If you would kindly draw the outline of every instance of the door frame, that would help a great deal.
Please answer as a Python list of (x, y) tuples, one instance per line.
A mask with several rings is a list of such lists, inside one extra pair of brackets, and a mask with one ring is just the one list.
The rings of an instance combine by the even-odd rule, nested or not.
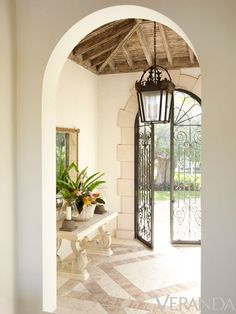
[[(134, 141), (135, 145), (134, 154), (135, 175), (134, 177), (135, 195), (134, 204), (135, 208), (134, 213), (135, 239), (136, 238), (142, 242), (148, 247), (153, 249), (154, 245), (154, 202), (154, 144), (154, 129), (155, 125), (151, 123), (151, 128), (152, 136), (151, 134), (152, 157), (151, 168), (152, 176), (152, 180), (151, 187), (152, 185), (151, 202), (151, 243), (146, 241), (138, 235), (138, 215), (138, 204), (139, 198), (138, 194), (139, 190), (138, 188), (139, 182), (138, 172), (139, 162), (139, 124), (139, 112), (138, 112), (135, 119), (135, 130), (134, 135), (135, 139)], [(170, 126), (170, 188), (170, 242), (173, 246), (195, 245), (200, 245), (202, 241), (185, 241), (173, 240), (173, 206), (174, 198), (173, 200), (174, 185), (174, 181), (173, 177), (175, 172), (174, 165), (174, 155), (173, 151), (174, 147), (174, 109), (172, 112)], [(190, 91), (180, 88), (179, 88), (174, 91), (182, 92), (187, 94), (194, 99), (201, 105), (201, 99), (196, 95)]]

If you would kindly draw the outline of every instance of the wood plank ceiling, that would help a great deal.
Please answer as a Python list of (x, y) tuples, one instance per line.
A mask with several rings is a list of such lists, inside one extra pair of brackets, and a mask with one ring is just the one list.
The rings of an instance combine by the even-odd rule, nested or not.
[[(143, 71), (153, 64), (153, 57), (154, 53), (153, 42), (153, 21), (131, 19), (120, 20), (103, 25), (89, 34), (82, 40), (78, 43), (69, 56), (70, 59), (87, 69), (97, 74), (104, 74), (123, 73)], [(168, 69), (175, 69), (193, 67), (199, 67), (196, 57), (191, 49), (181, 37), (171, 29), (166, 26), (161, 24), (157, 24), (157, 35), (156, 48), (157, 54), (156, 56), (158, 64)]]

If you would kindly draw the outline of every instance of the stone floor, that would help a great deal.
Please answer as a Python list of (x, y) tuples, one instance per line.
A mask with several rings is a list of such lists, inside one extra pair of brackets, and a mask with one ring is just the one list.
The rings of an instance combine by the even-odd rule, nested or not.
[(81, 313), (102, 314), (102, 313), (127, 314), (166, 313), (200, 313), (197, 309), (198, 300), (200, 293), (200, 247), (177, 247), (165, 246), (158, 250), (153, 251), (146, 248), (139, 241), (127, 241), (114, 239), (112, 247), (114, 255), (110, 257), (104, 257), (96, 255), (89, 255), (89, 259), (88, 270), (91, 278), (84, 282), (58, 277), (58, 314), (77, 314)]

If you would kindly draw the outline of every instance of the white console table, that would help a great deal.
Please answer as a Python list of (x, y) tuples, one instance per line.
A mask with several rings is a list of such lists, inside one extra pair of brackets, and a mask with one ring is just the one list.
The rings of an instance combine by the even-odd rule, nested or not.
[[(91, 253), (100, 254), (108, 256), (111, 256), (113, 253), (111, 249), (111, 238), (110, 233), (104, 230), (105, 223), (106, 224), (117, 216), (117, 212), (108, 212), (102, 215), (95, 214), (89, 221), (79, 222), (75, 222), (77, 229), (71, 232), (63, 231), (58, 230), (57, 235), (57, 251), (58, 271), (60, 275), (76, 279), (82, 280), (86, 280), (89, 276), (86, 268), (88, 261), (87, 257), (87, 253)], [(73, 254), (68, 258), (63, 261), (58, 254), (58, 251), (61, 245), (63, 239), (71, 241), (71, 246)], [(99, 235), (95, 239), (89, 240), (88, 235), (92, 233), (97, 230), (99, 231)]]

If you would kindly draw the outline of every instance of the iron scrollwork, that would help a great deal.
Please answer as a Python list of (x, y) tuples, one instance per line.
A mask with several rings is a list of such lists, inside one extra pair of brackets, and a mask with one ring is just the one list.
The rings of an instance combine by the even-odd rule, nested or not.
[(200, 193), (201, 177), (200, 173), (201, 161), (201, 107), (200, 102), (191, 95), (188, 94), (183, 91), (175, 92), (174, 120), (173, 131), (173, 164), (173, 174), (172, 172), (173, 187), (172, 196), (174, 200), (172, 203), (172, 241), (177, 243), (194, 242), (198, 243), (201, 239), (201, 210)]
[(140, 119), (137, 118), (136, 125), (136, 159), (136, 215), (136, 237), (142, 241), (151, 248), (153, 245), (153, 239), (152, 234), (153, 230), (152, 226), (153, 216), (153, 171), (152, 167), (153, 161), (153, 155), (152, 151), (153, 141), (153, 127), (151, 124), (147, 124), (141, 123)]

